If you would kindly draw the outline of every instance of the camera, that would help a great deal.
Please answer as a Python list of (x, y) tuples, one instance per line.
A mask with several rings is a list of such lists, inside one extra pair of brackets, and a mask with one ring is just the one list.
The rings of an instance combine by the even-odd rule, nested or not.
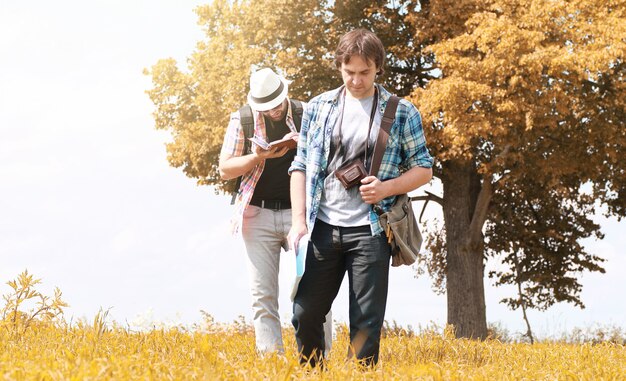
[(340, 168), (335, 171), (335, 175), (344, 187), (347, 190), (359, 184), (362, 179), (367, 176), (367, 172), (361, 159), (357, 158), (345, 164)]

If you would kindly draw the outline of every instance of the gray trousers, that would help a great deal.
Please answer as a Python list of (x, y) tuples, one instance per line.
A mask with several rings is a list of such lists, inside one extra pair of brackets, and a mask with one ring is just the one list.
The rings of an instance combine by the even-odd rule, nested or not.
[(367, 365), (373, 365), (378, 361), (381, 332), (386, 306), (390, 260), (390, 248), (384, 233), (373, 237), (369, 226), (351, 227), (341, 227), (333, 226), (317, 220), (311, 236), (306, 261), (306, 267), (294, 300), (294, 315), (292, 320), (302, 363), (310, 362), (313, 366), (321, 360), (325, 347), (323, 330), (324, 316), (330, 311), (333, 301), (338, 293), (345, 273), (348, 273), (350, 332), (351, 345), (348, 351), (348, 357), (354, 356)]
[[(252, 298), (253, 320), (255, 331), (256, 347), (259, 352), (284, 352), (278, 303), (279, 289), (279, 269), (281, 248), (288, 250), (287, 235), (291, 226), (291, 209), (271, 210), (249, 205), (244, 212), (243, 218), (242, 233), (246, 249), (250, 289)], [(329, 350), (332, 342), (332, 316), (329, 310), (324, 329), (326, 333), (322, 335)]]

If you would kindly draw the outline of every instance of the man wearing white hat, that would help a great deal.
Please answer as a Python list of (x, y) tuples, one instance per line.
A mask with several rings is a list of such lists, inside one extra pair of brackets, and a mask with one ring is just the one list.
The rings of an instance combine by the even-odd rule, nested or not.
[[(259, 352), (283, 352), (280, 317), (278, 311), (278, 276), (281, 248), (288, 251), (287, 235), (291, 227), (291, 210), (288, 169), (294, 158), (295, 150), (286, 147), (263, 149), (258, 145), (249, 143), (250, 134), (267, 142), (283, 139), (297, 139), (303, 107), (301, 102), (288, 99), (288, 81), (268, 68), (263, 68), (250, 76), (250, 88), (247, 98), (248, 103), (237, 112), (232, 113), (220, 154), (219, 169), (221, 177), (226, 180), (241, 177), (241, 181), (235, 197), (235, 212), (231, 224), (234, 234), (242, 236), (246, 247), (255, 326), (256, 347)], [(330, 346), (332, 321), (327, 319), (325, 340)], [(246, 123), (252, 131), (246, 133)]]

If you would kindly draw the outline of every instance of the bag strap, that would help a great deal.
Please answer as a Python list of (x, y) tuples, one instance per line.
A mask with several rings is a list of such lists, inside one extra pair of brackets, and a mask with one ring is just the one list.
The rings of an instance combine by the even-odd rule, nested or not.
[(292, 108), (292, 115), (297, 132), (300, 132), (302, 116), (303, 114), (303, 107), (301, 101), (293, 99), (290, 99), (291, 104)]
[[(240, 121), (243, 131), (244, 135), (244, 139), (243, 156), (251, 152), (251, 144), (249, 138), (253, 137), (254, 131), (254, 120), (252, 110), (249, 104), (246, 104), (239, 109)], [(239, 176), (236, 181), (233, 193), (231, 200), (231, 205), (235, 203), (236, 197), (242, 180), (242, 176)]]
[(382, 119), (374, 150), (370, 167), (369, 175), (377, 176), (387, 144), (392, 124), (395, 120), (395, 116), (399, 100), (398, 96), (392, 95), (389, 99), (386, 106)]
[(253, 137), (254, 131), (254, 120), (252, 110), (250, 105), (246, 104), (239, 109), (240, 118), (240, 122), (244, 133), (244, 146), (243, 155), (247, 154), (250, 149), (251, 145), (249, 138)]
[[(358, 160), (362, 160), (363, 164), (367, 163), (370, 139), (369, 138), (377, 110), (378, 98), (378, 90), (375, 86), (375, 88), (368, 127), (368, 131), (365, 140), (365, 152), (357, 156)], [(341, 103), (342, 106), (338, 118), (338, 125), (334, 128), (338, 131), (336, 133), (338, 137), (337, 142), (338, 148), (336, 149), (338, 152), (332, 156), (339, 157), (344, 157), (344, 149), (342, 127), (343, 123), (343, 119), (346, 101), (345, 90), (342, 92), (343, 100)], [(341, 168), (345, 164), (354, 160), (356, 158), (353, 158), (341, 164), (338, 168)], [(358, 159), (360, 157), (364, 159)]]

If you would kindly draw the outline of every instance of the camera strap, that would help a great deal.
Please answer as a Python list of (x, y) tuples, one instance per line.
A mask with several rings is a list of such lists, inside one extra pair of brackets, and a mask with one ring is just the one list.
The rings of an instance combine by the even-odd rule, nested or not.
[[(378, 102), (378, 90), (375, 85), (375, 91), (371, 110), (367, 136), (366, 137), (366, 146), (365, 151), (364, 164), (367, 163), (367, 157), (369, 149), (369, 145), (371, 130), (375, 116), (376, 111)], [(339, 157), (343, 157), (343, 150), (344, 152), (343, 141), (342, 127), (345, 105), (345, 92), (348, 90), (344, 90), (343, 97), (342, 107), (341, 112), (339, 118), (338, 133), (339, 141)]]

